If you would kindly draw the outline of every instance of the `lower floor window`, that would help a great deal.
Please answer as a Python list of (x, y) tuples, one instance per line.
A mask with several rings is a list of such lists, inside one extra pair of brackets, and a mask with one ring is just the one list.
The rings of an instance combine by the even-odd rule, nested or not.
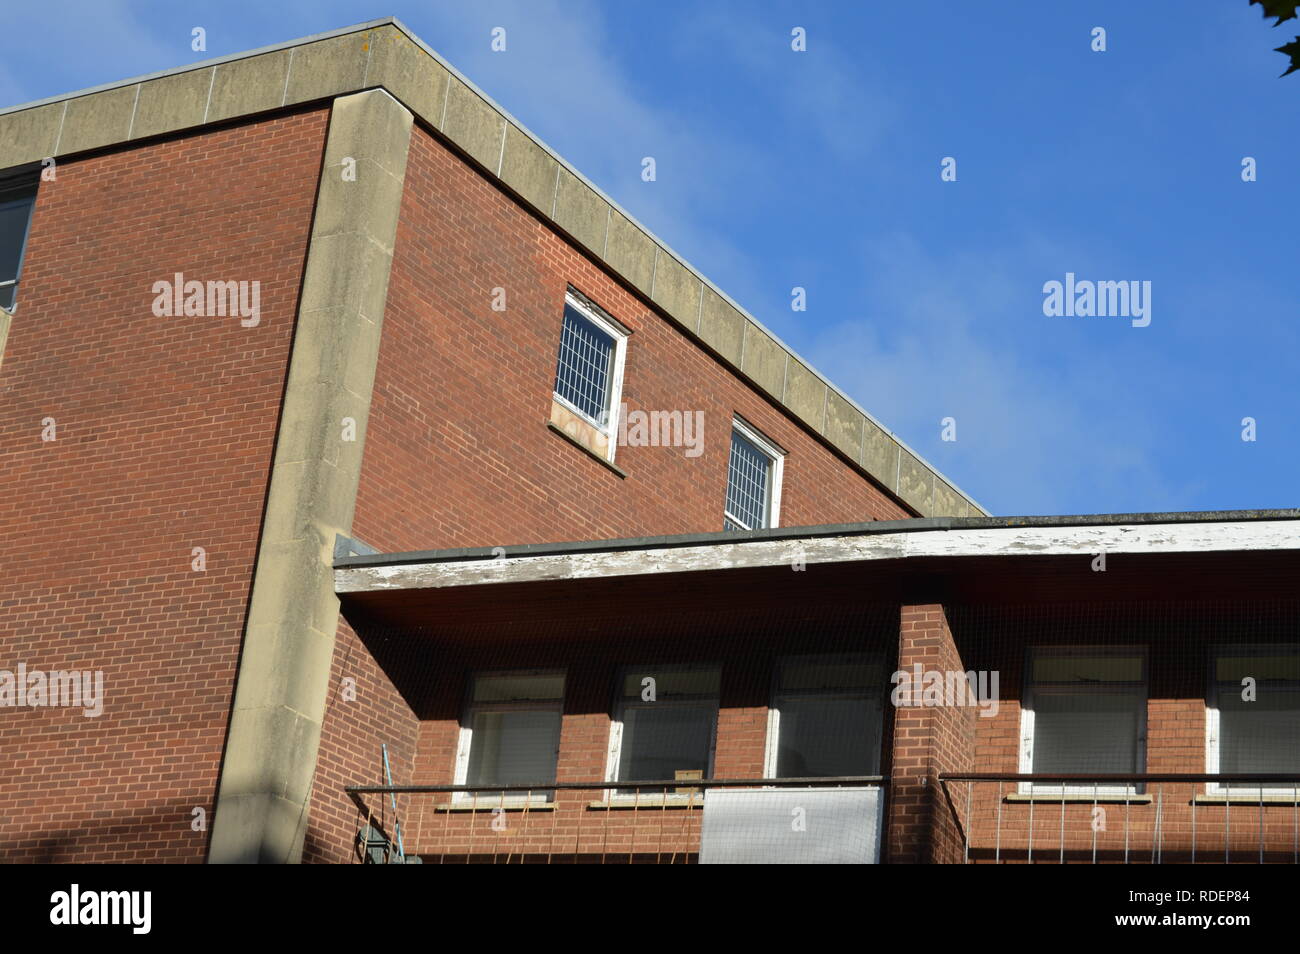
[(883, 665), (878, 658), (858, 655), (844, 656), (787, 658), (779, 663), (774, 694), (769, 714), (768, 754), (765, 775), (775, 778), (827, 777), (873, 775), (879, 774), (882, 725)]
[[(609, 778), (620, 782), (682, 780), (708, 777), (711, 769), (717, 721), (720, 675), (718, 667), (648, 667), (624, 670), (611, 733)], [(657, 796), (662, 790), (645, 793)]]
[[(1030, 650), (1025, 692), (1022, 707), (1021, 772), (1039, 774), (1135, 774), (1143, 771), (1145, 760), (1147, 686), (1145, 652), (1135, 648), (1072, 648), (1054, 647)], [(1022, 785), (1022, 791), (1037, 793), (1115, 794), (1136, 792), (1136, 787), (1121, 781), (1104, 782), (1039, 782)]]
[[(1300, 645), (1222, 647), (1212, 655), (1213, 679), (1207, 711), (1207, 772), (1229, 774), (1292, 774), (1300, 781)], [(1296, 798), (1297, 784), (1240, 781), (1211, 783), (1207, 790), (1211, 794), (1271, 795)]]
[[(462, 723), (456, 783), (484, 787), (481, 796), (491, 796), (493, 786), (524, 785), (555, 782), (560, 737), (564, 678), (562, 673), (530, 672), (476, 674), (473, 678), (466, 711)], [(528, 798), (529, 792), (505, 793), (504, 798)], [(549, 792), (532, 792), (534, 797), (549, 796)], [(476, 797), (472, 794), (461, 794), (462, 799)]]

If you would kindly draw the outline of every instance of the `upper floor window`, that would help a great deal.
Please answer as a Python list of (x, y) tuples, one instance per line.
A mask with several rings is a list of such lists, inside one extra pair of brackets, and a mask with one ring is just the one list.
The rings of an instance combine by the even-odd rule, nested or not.
[[(493, 799), (493, 786), (554, 782), (556, 775), (563, 703), (564, 674), (560, 672), (520, 671), (514, 672), (481, 673), (474, 675), (461, 727), (455, 784), (482, 786), (481, 798)], [(529, 792), (505, 793), (505, 803), (527, 799)], [(548, 797), (550, 792), (533, 791), (533, 798)], [(460, 795), (463, 800), (474, 795)]]
[[(1207, 773), (1292, 774), (1300, 778), (1300, 646), (1290, 644), (1219, 647), (1211, 654), (1212, 674), (1207, 713)], [(1295, 796), (1296, 786), (1285, 784), (1264, 785), (1246, 781), (1209, 784), (1208, 794), (1279, 795), (1290, 801)]]
[(790, 657), (779, 661), (769, 719), (765, 775), (770, 778), (867, 776), (879, 774), (883, 713), (884, 670), (881, 660), (868, 654)]
[[(1147, 685), (1145, 650), (1135, 647), (1055, 647), (1030, 649), (1022, 708), (1020, 772), (1044, 774), (1133, 774), (1142, 772), (1145, 761)], [(1080, 783), (1025, 783), (1021, 791), (1037, 793), (1110, 794), (1136, 793), (1136, 787), (1122, 782)]]
[(734, 422), (728, 473), (728, 483), (724, 519), (724, 530), (751, 530), (779, 526), (780, 491), (784, 452), (739, 418)]
[(11, 311), (14, 306), (31, 216), (36, 194), (36, 183), (28, 174), (20, 179), (0, 180), (0, 306)]
[(627, 334), (591, 303), (571, 290), (566, 297), (554, 393), (556, 399), (607, 435), (615, 431)]

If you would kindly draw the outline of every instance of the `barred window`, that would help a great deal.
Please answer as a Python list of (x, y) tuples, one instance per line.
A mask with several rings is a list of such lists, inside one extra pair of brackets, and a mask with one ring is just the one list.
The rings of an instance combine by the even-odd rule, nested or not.
[(779, 498), (779, 485), (782, 455), (778, 449), (755, 431), (738, 420), (734, 423), (728, 473), (728, 483), (724, 517), (724, 530), (751, 530), (777, 526)]
[(617, 396), (619, 369), (623, 335), (591, 306), (571, 293), (566, 299), (554, 391), (556, 398), (605, 432), (611, 429)]

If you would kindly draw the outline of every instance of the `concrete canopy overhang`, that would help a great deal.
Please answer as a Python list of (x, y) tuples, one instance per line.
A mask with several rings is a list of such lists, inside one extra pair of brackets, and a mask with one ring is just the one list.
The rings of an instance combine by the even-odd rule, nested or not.
[[(426, 626), (523, 618), (560, 620), (582, 614), (573, 607), (614, 607), (625, 614), (665, 612), (664, 607), (699, 605), (810, 602), (810, 592), (818, 603), (946, 601), (995, 603), (1295, 598), (1300, 561), (1300, 510), (1238, 512), (898, 521), (741, 534), (731, 533), (393, 554), (353, 554), (336, 558), (335, 585), (346, 612), (394, 625)], [(1105, 571), (1094, 569), (1099, 554), (1105, 554)]]

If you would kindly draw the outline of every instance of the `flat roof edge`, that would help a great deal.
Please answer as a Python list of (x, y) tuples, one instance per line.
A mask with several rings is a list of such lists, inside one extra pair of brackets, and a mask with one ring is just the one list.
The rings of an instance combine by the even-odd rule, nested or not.
[(777, 528), (757, 531), (729, 531), (568, 542), (344, 555), (359, 548), (345, 537), (336, 546), (335, 569), (353, 569), (426, 563), (451, 563), (503, 558), (538, 557), (787, 540), (974, 529), (999, 529), (1247, 522), (1300, 520), (1300, 509), (1275, 509), (1271, 510), (1218, 511), (1007, 517), (934, 517), (903, 520)]
[(136, 84), (212, 67), (354, 33), (389, 25), (399, 28), (409, 37), (414, 39), (409, 30), (393, 17), (387, 17), (292, 40), (200, 61), (182, 66), (140, 75), (12, 106), (0, 108), (0, 116), (79, 98), (101, 92), (129, 87)]

